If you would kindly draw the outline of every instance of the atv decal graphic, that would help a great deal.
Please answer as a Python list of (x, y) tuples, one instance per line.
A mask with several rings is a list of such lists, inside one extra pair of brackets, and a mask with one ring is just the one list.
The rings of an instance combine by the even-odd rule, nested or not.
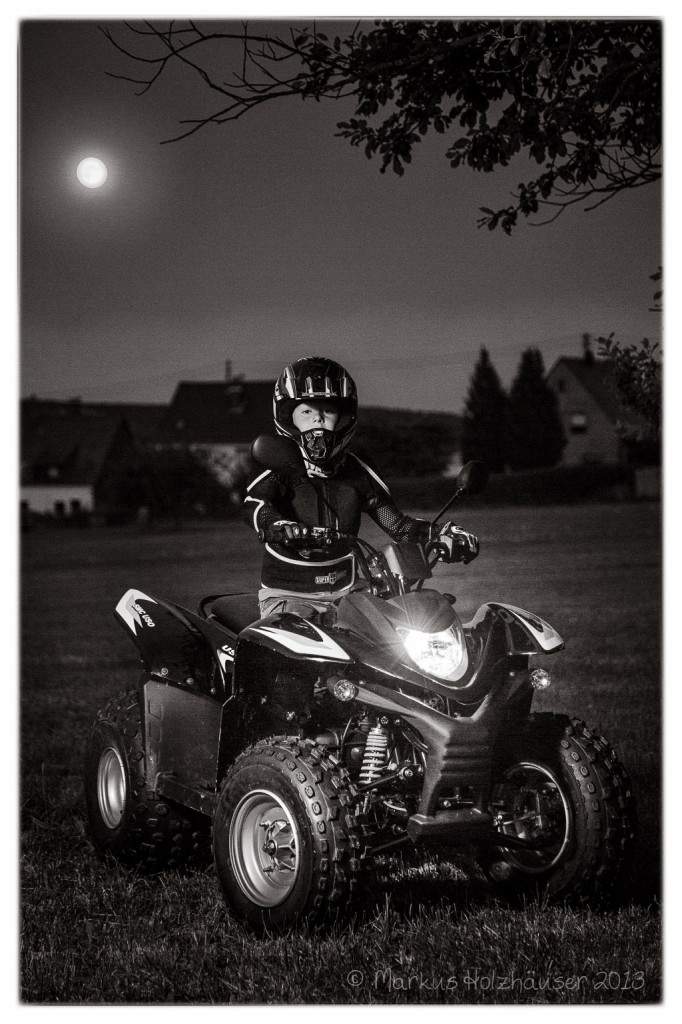
[(275, 640), (288, 649), (299, 654), (308, 654), (319, 657), (326, 657), (349, 661), (350, 657), (334, 640), (311, 623), (307, 623), (316, 635), (310, 639), (286, 630), (268, 626), (253, 627), (253, 632), (259, 633)]
[(148, 627), (154, 627), (155, 623), (149, 614), (137, 603), (142, 600), (151, 604), (158, 603), (152, 598), (143, 592), (131, 588), (122, 597), (116, 606), (116, 611), (134, 635), (137, 635), (137, 627), (142, 625), (143, 620)]
[(227, 664), (234, 661), (234, 649), (229, 645), (225, 644), (220, 648), (215, 651), (222, 671), (225, 673)]

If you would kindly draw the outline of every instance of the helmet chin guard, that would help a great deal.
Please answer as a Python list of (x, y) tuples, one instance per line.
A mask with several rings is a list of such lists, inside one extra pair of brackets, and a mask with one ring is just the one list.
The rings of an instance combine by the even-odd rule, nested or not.
[(300, 433), (300, 444), (305, 458), (316, 464), (329, 462), (333, 456), (335, 447), (334, 440), (334, 432), (323, 428), (316, 428)]

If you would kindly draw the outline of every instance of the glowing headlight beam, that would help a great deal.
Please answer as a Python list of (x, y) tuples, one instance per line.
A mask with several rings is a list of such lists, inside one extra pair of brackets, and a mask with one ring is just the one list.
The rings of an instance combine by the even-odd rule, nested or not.
[(422, 672), (444, 679), (457, 679), (466, 668), (467, 660), (466, 647), (463, 640), (452, 627), (436, 633), (428, 633), (403, 627), (397, 627), (397, 631), (401, 638), (404, 647), (409, 656)]

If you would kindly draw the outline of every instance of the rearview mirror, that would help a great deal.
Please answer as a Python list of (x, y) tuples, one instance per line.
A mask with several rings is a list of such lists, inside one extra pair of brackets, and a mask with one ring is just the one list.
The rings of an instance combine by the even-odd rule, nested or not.
[(481, 492), (487, 484), (489, 473), (485, 464), (480, 461), (470, 461), (464, 465), (457, 478), (458, 489), (464, 490), (468, 494), (476, 494)]
[(457, 487), (454, 493), (431, 521), (431, 525), (435, 525), (441, 517), (455, 502), (462, 494), (475, 494), (481, 492), (486, 485), (489, 473), (485, 464), (479, 461), (470, 461), (463, 466), (456, 479)]
[(266, 468), (276, 472), (295, 469), (303, 470), (301, 455), (298, 446), (290, 439), (282, 436), (260, 435), (253, 443), (251, 447), (251, 453), (254, 459)]

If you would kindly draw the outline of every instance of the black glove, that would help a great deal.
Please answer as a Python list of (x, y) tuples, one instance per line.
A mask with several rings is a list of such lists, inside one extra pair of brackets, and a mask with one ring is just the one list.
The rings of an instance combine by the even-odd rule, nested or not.
[(451, 522), (447, 522), (441, 526), (436, 534), (431, 540), (431, 544), (440, 551), (439, 557), (444, 561), (450, 563), (462, 561), (465, 565), (476, 558), (479, 552), (479, 542), (477, 536)]
[(310, 528), (301, 522), (289, 521), (281, 521), (273, 524), (264, 531), (262, 531), (264, 540), (271, 543), (282, 544), (288, 546), (296, 546), (301, 544), (301, 542), (307, 542), (310, 535)]

